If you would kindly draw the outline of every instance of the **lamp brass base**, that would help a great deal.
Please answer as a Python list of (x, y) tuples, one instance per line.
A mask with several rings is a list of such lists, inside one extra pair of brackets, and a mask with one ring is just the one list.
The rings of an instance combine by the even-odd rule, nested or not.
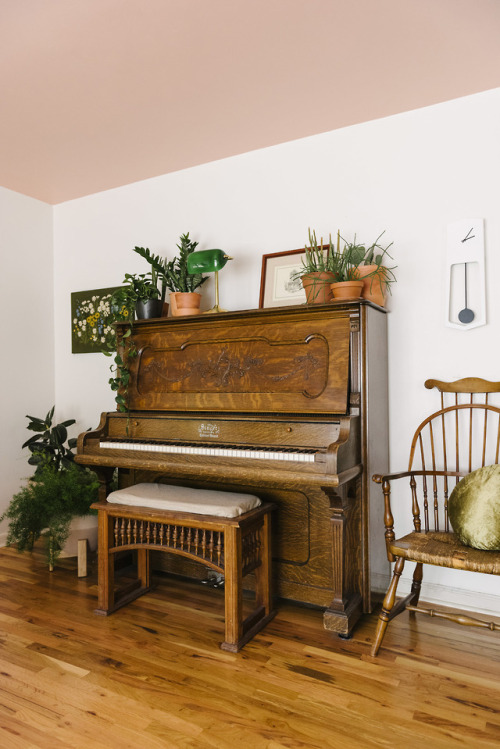
[(217, 304), (215, 304), (210, 310), (206, 310), (203, 314), (209, 314), (222, 312), (226, 312), (229, 310), (223, 309)]

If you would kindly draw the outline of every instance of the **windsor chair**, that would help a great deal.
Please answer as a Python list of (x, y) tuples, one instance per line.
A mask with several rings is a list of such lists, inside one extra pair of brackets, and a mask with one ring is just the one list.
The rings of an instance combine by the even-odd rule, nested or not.
[[(491, 382), (477, 378), (466, 378), (449, 383), (437, 380), (426, 380), (425, 387), (429, 389), (436, 388), (441, 392), (441, 409), (427, 417), (417, 429), (412, 440), (408, 470), (403, 472), (372, 476), (374, 481), (382, 485), (385, 509), (384, 513), (385, 535), (388, 560), (395, 564), (392, 579), (384, 599), (377, 626), (371, 656), (377, 656), (389, 622), (405, 610), (424, 613), (465, 625), (500, 630), (500, 625), (463, 614), (449, 613), (418, 605), (425, 564), (489, 574), (500, 575), (500, 552), (479, 550), (462, 544), (450, 527), (448, 501), (452, 490), (459, 481), (476, 469), (499, 462), (500, 438), (500, 408), (489, 403), (490, 394), (500, 393), (500, 382)], [(396, 538), (392, 508), (393, 498), (391, 491), (393, 482), (409, 478), (410, 489), (407, 501), (409, 526), (413, 520), (413, 530), (400, 538)], [(415, 562), (411, 591), (405, 598), (396, 600), (397, 587), (406, 561)], [(403, 491), (396, 496), (399, 503), (404, 500)]]

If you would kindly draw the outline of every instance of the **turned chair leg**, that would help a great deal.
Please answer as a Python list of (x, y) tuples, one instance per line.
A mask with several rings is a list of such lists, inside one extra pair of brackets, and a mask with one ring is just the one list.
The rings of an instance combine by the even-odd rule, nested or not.
[[(416, 606), (418, 605), (419, 598), (421, 590), (421, 585), (423, 577), (423, 563), (416, 563), (416, 564), (413, 576), (413, 580), (411, 588), (411, 597), (410, 601), (411, 605)], [(410, 615), (415, 615), (416, 612), (410, 611)]]
[(374, 657), (376, 656), (383, 640), (388, 624), (392, 617), (391, 613), (395, 604), (397, 587), (404, 567), (405, 561), (403, 557), (398, 557), (396, 562), (392, 579), (389, 587), (385, 596), (379, 618), (375, 635), (375, 641), (370, 654)]

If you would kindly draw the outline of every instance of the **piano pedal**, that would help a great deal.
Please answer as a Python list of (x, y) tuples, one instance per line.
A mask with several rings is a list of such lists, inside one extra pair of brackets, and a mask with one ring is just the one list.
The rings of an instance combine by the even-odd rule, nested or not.
[(213, 588), (224, 588), (224, 576), (220, 573), (209, 571), (207, 578), (200, 580), (201, 584), (203, 584)]

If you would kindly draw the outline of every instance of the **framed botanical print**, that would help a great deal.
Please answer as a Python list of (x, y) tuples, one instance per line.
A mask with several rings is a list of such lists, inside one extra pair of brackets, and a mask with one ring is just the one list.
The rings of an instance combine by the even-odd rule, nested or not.
[(302, 268), (302, 260), (305, 256), (304, 249), (293, 250), (263, 255), (262, 261), (261, 282), (259, 308), (277, 307), (305, 303), (306, 297), (300, 278), (295, 278), (295, 273)]

